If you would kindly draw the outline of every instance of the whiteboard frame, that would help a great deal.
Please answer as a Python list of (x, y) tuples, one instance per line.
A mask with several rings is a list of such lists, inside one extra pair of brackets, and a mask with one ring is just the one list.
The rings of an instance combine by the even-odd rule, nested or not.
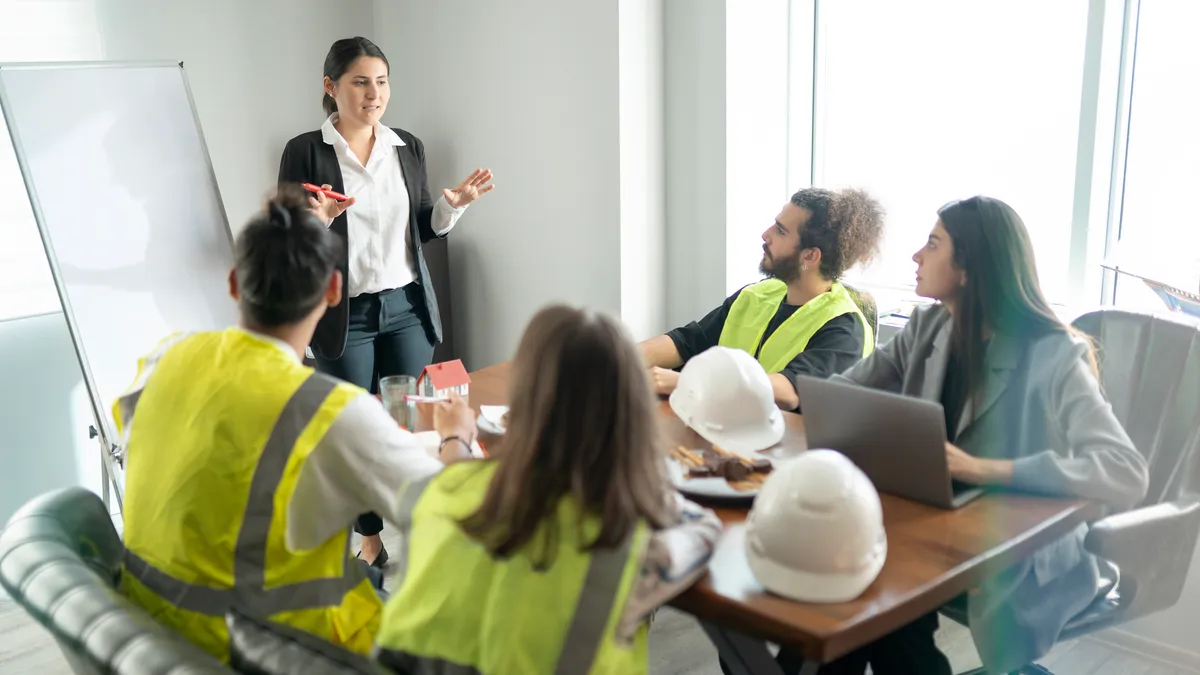
[[(112, 462), (125, 450), (118, 447), (116, 430), (110, 424), (108, 406), (100, 397), (88, 358), (82, 345), (77, 322), (61, 274), (41, 206), (20, 138), (16, 133), (14, 121), (9, 118), (9, 99), (0, 75), (0, 117), (4, 120), (40, 235), (62, 309), (79, 363), (95, 421), (95, 428), (101, 447), (104, 504), (109, 507), (109, 483), (114, 489), (119, 508), (123, 509), (123, 497)], [(152, 60), (144, 61), (61, 62), (0, 63), (0, 74), (7, 70), (45, 70), (119, 68), (176, 68), (180, 71), (191, 112), (202, 148), (202, 152), (231, 249), (234, 245), (234, 239), (205, 137), (183, 61)]]

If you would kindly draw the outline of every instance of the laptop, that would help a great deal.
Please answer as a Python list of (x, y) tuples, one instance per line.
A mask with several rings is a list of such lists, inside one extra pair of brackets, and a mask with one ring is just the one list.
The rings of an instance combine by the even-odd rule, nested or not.
[(943, 408), (939, 403), (830, 380), (801, 376), (796, 383), (801, 404), (808, 447), (837, 450), (849, 458), (871, 479), (877, 490), (934, 506), (949, 509), (957, 508), (983, 494), (983, 488), (952, 481), (945, 455), (946, 434)]

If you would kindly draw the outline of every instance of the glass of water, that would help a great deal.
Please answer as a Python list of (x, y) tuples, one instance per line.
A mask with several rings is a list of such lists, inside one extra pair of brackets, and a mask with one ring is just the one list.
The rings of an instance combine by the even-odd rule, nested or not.
[(418, 421), (418, 413), (415, 401), (409, 399), (417, 393), (417, 381), (415, 377), (404, 375), (382, 377), (379, 384), (382, 402), (386, 410), (399, 426), (409, 431), (415, 431)]

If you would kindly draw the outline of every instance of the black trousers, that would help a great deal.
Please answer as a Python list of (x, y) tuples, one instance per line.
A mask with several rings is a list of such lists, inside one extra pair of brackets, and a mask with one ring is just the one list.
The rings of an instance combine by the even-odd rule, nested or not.
[[(434, 347), (425, 326), (427, 321), (423, 289), (414, 282), (402, 288), (375, 294), (363, 294), (349, 299), (349, 311), (347, 345), (341, 358), (333, 360), (316, 357), (318, 370), (366, 389), (374, 394), (378, 393), (378, 378), (394, 375), (418, 376), (431, 363)], [(379, 534), (383, 528), (382, 519), (374, 513), (360, 515), (354, 529), (365, 537)]]
[(365, 561), (359, 559), (357, 562), (376, 591), (383, 591), (384, 578), (382, 570), (371, 566)]
[[(872, 643), (820, 667), (818, 675), (863, 675), (869, 663), (875, 675), (952, 675), (949, 661), (934, 643), (934, 635), (938, 627), (938, 616), (935, 612), (926, 615)], [(784, 647), (776, 657), (776, 661), (785, 675), (797, 675), (804, 663), (803, 656)], [(728, 673), (726, 666), (722, 663), (722, 671)]]

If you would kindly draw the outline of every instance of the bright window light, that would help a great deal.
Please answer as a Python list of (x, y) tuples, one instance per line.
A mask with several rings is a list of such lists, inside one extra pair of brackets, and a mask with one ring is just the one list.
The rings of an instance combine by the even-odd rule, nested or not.
[[(1134, 273), (1144, 275), (1194, 293), (1200, 292), (1200, 230), (1191, 201), (1200, 183), (1200, 103), (1200, 44), (1193, 33), (1200, 22), (1200, 3), (1169, 0), (1141, 0), (1138, 28), (1121, 224), (1121, 239), (1114, 254)], [(1116, 288), (1116, 305), (1151, 311), (1162, 311), (1165, 305), (1143, 282), (1120, 274)]]
[(936, 221), (936, 210), (946, 202), (982, 193), (1006, 201), (1022, 216), (1033, 238), (1042, 286), (1051, 299), (1066, 297), (1070, 289), (1068, 267), (1088, 15), (1087, 1), (1005, 0), (1001, 2), (854, 0), (821, 2), (819, 21), (814, 185), (825, 187), (858, 187), (870, 191), (887, 209), (887, 230), (880, 259), (870, 268), (852, 271), (851, 279), (866, 284), (899, 287), (913, 286), (915, 266), (910, 259)]

